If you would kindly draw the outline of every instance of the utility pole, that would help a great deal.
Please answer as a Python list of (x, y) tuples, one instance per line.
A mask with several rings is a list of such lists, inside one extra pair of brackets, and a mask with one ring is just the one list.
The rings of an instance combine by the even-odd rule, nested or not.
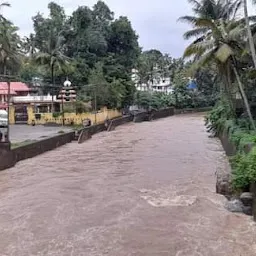
[(226, 0), (227, 16), (227, 20), (229, 20), (230, 13), (229, 12), (229, 0)]
[(7, 141), (9, 144), (10, 140), (10, 124), (9, 126), (10, 120), (9, 122), (10, 116), (10, 80), (9, 77), (7, 81), (8, 87), (8, 93), (7, 100), (7, 104), (8, 112), (7, 110), (8, 115), (7, 116), (8, 120), (7, 129)]
[(96, 91), (96, 87), (94, 87), (94, 103), (95, 107), (94, 105), (95, 115), (95, 125), (97, 122), (97, 98)]
[(64, 106), (64, 96), (62, 93), (62, 123), (63, 127), (65, 124), (65, 120), (64, 117), (65, 119)]

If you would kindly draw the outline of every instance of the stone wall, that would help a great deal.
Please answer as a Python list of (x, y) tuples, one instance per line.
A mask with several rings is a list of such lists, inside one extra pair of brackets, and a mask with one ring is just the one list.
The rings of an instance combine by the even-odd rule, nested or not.
[(166, 108), (168, 109), (163, 109), (158, 111), (154, 111), (152, 114), (152, 118), (153, 120), (161, 118), (170, 117), (168, 116), (173, 116), (174, 114), (174, 108)]
[(94, 125), (80, 130), (78, 133), (79, 133), (78, 143), (83, 143), (93, 135), (103, 131), (113, 131), (116, 127), (132, 121), (132, 116), (128, 115), (130, 116), (126, 116), (113, 119), (103, 124)]
[(57, 136), (38, 141), (30, 144), (13, 149), (12, 151), (15, 155), (16, 159), (17, 162), (26, 159), (34, 157), (45, 152), (49, 151), (66, 144), (69, 143), (74, 140), (75, 134), (75, 132), (70, 132), (68, 133), (62, 134)]
[(23, 146), (14, 149), (9, 151), (2, 149), (0, 151), (0, 170), (3, 170), (12, 167), (19, 161), (34, 157), (45, 152), (49, 151), (66, 144), (69, 143), (74, 140), (75, 134), (75, 132), (68, 132), (70, 133), (63, 134), (53, 137), (42, 140)]
[(126, 116), (118, 118), (111, 120), (111, 124), (110, 124), (112, 128), (111, 128), (112, 130), (116, 128), (115, 127), (119, 126), (132, 121), (133, 119), (134, 118), (130, 115)]
[(219, 135), (219, 138), (222, 144), (224, 150), (227, 156), (232, 156), (236, 154), (236, 148), (234, 144), (230, 141), (227, 131), (223, 131), (222, 134)]
[(197, 109), (193, 108), (178, 109), (174, 109), (174, 113), (175, 115), (178, 114), (188, 113), (203, 112), (207, 112), (213, 109), (211, 108), (213, 107), (205, 107), (203, 108), (195, 108)]
[(15, 166), (16, 162), (16, 157), (13, 151), (7, 151), (3, 149), (1, 149), (0, 152), (0, 171)]
[(133, 122), (137, 123), (145, 121), (149, 121), (150, 120), (149, 115), (150, 117), (150, 113), (148, 112), (139, 112), (141, 113), (136, 113), (133, 117)]

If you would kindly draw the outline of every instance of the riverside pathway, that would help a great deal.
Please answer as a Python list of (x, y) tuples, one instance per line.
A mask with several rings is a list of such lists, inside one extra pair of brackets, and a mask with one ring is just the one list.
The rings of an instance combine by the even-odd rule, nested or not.
[(156, 121), (137, 124), (128, 124), (117, 128), (116, 131), (100, 133), (84, 144), (71, 143), (58, 149), (19, 163), (13, 168), (0, 173), (0, 256), (7, 256), (99, 256), (104, 255), (117, 256), (256, 256), (256, 228), (250, 217), (240, 214), (230, 213), (224, 209), (225, 198), (215, 193), (216, 172), (217, 168), (226, 168), (227, 163), (219, 141), (209, 138), (204, 127), (203, 116), (199, 114), (176, 116)]

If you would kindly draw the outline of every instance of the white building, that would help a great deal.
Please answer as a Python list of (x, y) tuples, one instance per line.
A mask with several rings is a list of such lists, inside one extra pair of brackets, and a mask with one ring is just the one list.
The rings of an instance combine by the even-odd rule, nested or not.
[(138, 72), (136, 69), (133, 69), (132, 72), (132, 80), (135, 84), (136, 89), (139, 91), (147, 91), (160, 92), (168, 94), (173, 92), (173, 90), (171, 84), (171, 80), (169, 77), (163, 78), (159, 75), (161, 74), (154, 75), (157, 76), (152, 80), (154, 81), (149, 81), (146, 83), (140, 83), (140, 80)]

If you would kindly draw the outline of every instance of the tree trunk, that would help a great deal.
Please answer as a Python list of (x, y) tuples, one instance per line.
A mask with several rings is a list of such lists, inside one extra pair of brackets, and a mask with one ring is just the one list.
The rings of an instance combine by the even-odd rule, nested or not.
[(239, 75), (235, 66), (233, 64), (233, 69), (238, 83), (239, 89), (243, 99), (246, 110), (251, 123), (253, 129), (256, 130), (256, 128), (252, 115), (249, 104), (248, 100), (246, 95), (241, 81)]
[(7, 68), (5, 64), (4, 65), (3, 70), (3, 74), (6, 75), (7, 75)]
[(3, 74), (6, 75), (7, 75), (7, 65), (6, 60), (4, 57), (3, 66)]
[(51, 91), (52, 97), (52, 101), (51, 105), (53, 106), (51, 106), (52, 110), (51, 108), (52, 112), (51, 110), (52, 114), (54, 111), (54, 88), (55, 90), (54, 86), (55, 88), (54, 75), (54, 64), (52, 64), (51, 69), (51, 74), (52, 88), (52, 93)]
[(253, 38), (249, 22), (248, 11), (247, 4), (247, 0), (242, 1), (244, 2), (244, 13), (246, 24), (248, 36), (249, 44), (252, 57), (254, 65), (255, 70), (256, 68), (256, 54)]
[(233, 112), (234, 114), (235, 110), (235, 106), (234, 101), (235, 103), (232, 93), (232, 86), (231, 71), (231, 67), (230, 63), (231, 64), (229, 60), (228, 61), (226, 67), (226, 73), (227, 85), (226, 90), (228, 91), (226, 91), (229, 102), (230, 100), (230, 105)]

